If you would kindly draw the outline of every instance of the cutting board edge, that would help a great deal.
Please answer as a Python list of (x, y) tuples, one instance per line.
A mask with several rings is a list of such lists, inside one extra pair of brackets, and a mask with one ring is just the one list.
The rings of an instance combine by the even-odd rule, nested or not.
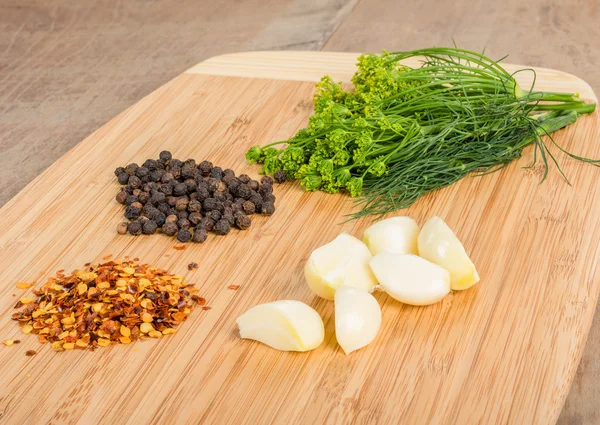
[[(187, 69), (183, 74), (202, 74), (287, 80), (298, 81), (318, 81), (323, 75), (328, 74), (333, 78), (345, 82), (349, 82), (354, 70), (356, 58), (362, 53), (314, 51), (246, 51), (213, 56)], [(579, 92), (582, 97), (588, 100), (597, 102), (598, 98), (590, 85), (583, 79), (573, 74), (563, 71), (550, 68), (503, 63), (504, 67), (513, 72), (519, 69), (531, 69), (539, 74), (574, 83), (580, 88)], [(415, 58), (402, 62), (417, 67), (420, 62)]]

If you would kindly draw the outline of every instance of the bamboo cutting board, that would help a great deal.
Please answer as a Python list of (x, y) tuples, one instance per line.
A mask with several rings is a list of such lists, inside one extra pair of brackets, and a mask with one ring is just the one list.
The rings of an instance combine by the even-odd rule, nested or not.
[[(421, 223), (434, 214), (443, 217), (463, 241), (483, 278), (475, 288), (449, 295), (441, 303), (426, 307), (408, 307), (380, 293), (376, 295), (383, 312), (382, 330), (370, 346), (345, 357), (334, 337), (333, 304), (312, 296), (303, 280), (302, 268), (310, 252), (345, 231), (360, 237), (368, 221), (337, 224), (352, 207), (343, 196), (303, 192), (296, 183), (276, 186), (277, 212), (270, 218), (256, 216), (250, 230), (221, 237), (211, 235), (206, 243), (175, 251), (175, 240), (161, 235), (133, 237), (115, 234), (124, 210), (114, 199), (119, 187), (112, 171), (118, 166), (155, 157), (165, 148), (179, 158), (210, 159), (213, 163), (255, 176), (258, 168), (244, 163), (244, 152), (252, 145), (289, 137), (307, 122), (315, 81), (326, 73), (346, 82), (354, 71), (355, 53), (274, 52), (237, 54), (213, 58), (180, 75), (106, 124), (59, 160), (0, 210), (0, 339), (19, 338), (22, 344), (0, 348), (0, 424), (68, 423), (139, 424), (151, 423), (278, 424), (546, 424), (555, 422), (575, 373), (596, 305), (600, 282), (600, 169), (558, 156), (573, 186), (568, 186), (555, 171), (540, 185), (541, 167), (522, 169), (532, 160), (532, 149), (526, 150), (523, 158), (498, 173), (481, 178), (471, 178), (425, 197), (405, 212)], [(111, 254), (114, 258), (128, 255), (177, 273), (196, 284), (212, 309), (204, 312), (197, 308), (174, 336), (91, 351), (54, 352), (31, 335), (24, 335), (10, 318), (16, 299), (29, 293), (15, 288), (15, 282), (36, 280), (39, 286), (58, 269), (72, 270)], [(321, 347), (309, 353), (285, 353), (239, 338), (234, 319), (251, 306), (279, 299), (299, 299), (314, 307), (324, 318), (327, 338)], [(557, 142), (579, 155), (600, 158), (598, 112), (555, 134)], [(585, 99), (596, 100), (591, 88), (579, 78), (557, 71), (537, 68), (537, 88), (545, 90), (579, 92)], [(186, 269), (191, 261), (199, 263), (199, 270)], [(25, 357), (25, 350), (38, 350), (37, 356)], [(523, 85), (531, 76), (517, 74)]]

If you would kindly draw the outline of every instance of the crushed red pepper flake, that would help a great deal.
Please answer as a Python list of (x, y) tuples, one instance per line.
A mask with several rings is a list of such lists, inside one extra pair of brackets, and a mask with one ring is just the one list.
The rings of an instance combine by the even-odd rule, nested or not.
[(174, 333), (176, 327), (187, 319), (193, 309), (199, 298), (205, 303), (204, 299), (196, 296), (197, 288), (184, 282), (182, 276), (132, 261), (113, 260), (99, 265), (94, 265), (84, 270), (76, 270), (68, 277), (49, 278), (41, 289), (32, 291), (36, 298), (22, 298), (15, 307), (23, 309), (12, 315), (13, 320), (18, 321), (24, 333), (37, 334), (41, 343), (51, 342), (53, 350), (61, 351), (79, 348), (93, 349), (116, 344), (129, 344), (137, 339), (155, 338)]
[(238, 285), (230, 285), (229, 284), (228, 289), (233, 290), (238, 290), (240, 286)]
[(27, 350), (25, 354), (26, 354), (26, 356), (30, 357), (35, 355), (38, 353), (34, 350)]
[[(112, 256), (112, 254), (108, 254), (104, 256), (103, 255), (103, 260), (107, 260), (111, 258)], [(90, 266), (88, 265), (90, 264), (86, 265), (86, 266)]]
[(193, 262), (187, 265), (189, 271), (198, 269), (199, 266), (198, 265), (196, 262)]
[(186, 246), (184, 245), (176, 245), (172, 247), (176, 250), (185, 250), (186, 248)]
[(201, 306), (202, 310), (209, 310), (213, 307), (207, 306), (202, 306), (202, 308)]

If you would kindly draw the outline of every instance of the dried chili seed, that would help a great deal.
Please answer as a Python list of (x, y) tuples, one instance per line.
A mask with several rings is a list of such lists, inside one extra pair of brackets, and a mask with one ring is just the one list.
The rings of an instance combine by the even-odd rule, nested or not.
[(29, 357), (33, 356), (37, 354), (37, 352), (33, 350), (27, 350), (25, 354)]
[(282, 170), (279, 170), (274, 173), (274, 177), (273, 175), (275, 181), (280, 184), (283, 183), (287, 180), (287, 176), (286, 172)]
[(187, 265), (189, 271), (190, 270), (194, 270), (198, 268), (198, 264), (194, 262), (191, 263)]
[(127, 222), (122, 222), (118, 224), (117, 229), (117, 233), (121, 235), (126, 234), (128, 230), (128, 227), (129, 223)]

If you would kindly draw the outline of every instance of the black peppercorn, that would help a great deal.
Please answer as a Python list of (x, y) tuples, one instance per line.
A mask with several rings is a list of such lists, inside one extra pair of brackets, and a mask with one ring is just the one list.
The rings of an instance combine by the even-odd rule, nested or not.
[(202, 202), (206, 200), (206, 199), (210, 197), (210, 194), (207, 188), (208, 187), (200, 186), (202, 187), (198, 187), (197, 194), (197, 199)]
[(275, 197), (272, 193), (268, 193), (270, 194), (267, 194), (262, 197), (263, 201), (263, 203), (274, 203), (275, 201)]
[(118, 224), (117, 229), (117, 233), (121, 235), (126, 234), (128, 230), (128, 227), (129, 223), (127, 222), (122, 222)]
[(208, 189), (210, 193), (213, 193), (218, 190), (220, 186), (222, 183), (221, 181), (213, 178), (209, 178), (208, 181)]
[(128, 185), (133, 188), (135, 189), (141, 187), (142, 185), (142, 181), (137, 176), (133, 175), (134, 176), (130, 176), (128, 180)]
[(251, 179), (248, 175), (244, 174), (241, 174), (238, 178), (241, 183), (247, 184)]
[(218, 209), (219, 201), (214, 198), (208, 198), (204, 200), (203, 205), (203, 209), (206, 211), (210, 211)]
[(141, 209), (135, 206), (129, 205), (126, 209), (124, 214), (126, 218), (130, 220), (134, 220), (137, 219), (140, 215)]
[(280, 184), (283, 183), (287, 180), (287, 176), (286, 172), (282, 170), (279, 170), (274, 173), (274, 177), (273, 175), (275, 181)]
[(233, 213), (230, 209), (228, 212), (224, 212), (222, 215), (221, 220), (226, 220), (232, 225), (235, 223), (235, 219), (234, 218)]
[(189, 202), (187, 198), (186, 197), (182, 197), (177, 200), (175, 208), (179, 211), (182, 211), (186, 210)]
[(186, 194), (187, 192), (187, 186), (183, 183), (177, 183), (179, 184), (175, 185), (173, 192), (175, 196), (181, 196)]
[(158, 211), (150, 217), (158, 226), (162, 226), (165, 223), (166, 219), (166, 215), (163, 213), (159, 211)]
[(125, 167), (125, 172), (131, 176), (133, 176), (139, 167), (137, 164), (133, 163), (131, 163)]
[(166, 173), (162, 175), (161, 180), (162, 183), (168, 183), (173, 180), (174, 180), (174, 176), (172, 173), (168, 172), (166, 172)]
[(247, 215), (243, 214), (237, 214), (235, 218), (235, 224), (239, 229), (243, 230), (248, 229), (251, 225), (251, 220)]
[(191, 199), (193, 200), (190, 200), (187, 207), (188, 211), (192, 213), (197, 212), (201, 212), (202, 208), (202, 204), (199, 200), (195, 199)]
[(156, 208), (149, 203), (143, 206), (142, 211), (143, 215), (144, 215), (152, 219), (153, 216), (159, 212)]
[(268, 184), (273, 185), (274, 183), (274, 181), (272, 177), (266, 175), (262, 177), (260, 181), (261, 184)]
[(142, 225), (148, 221), (149, 221), (149, 218), (143, 215), (140, 215), (140, 216), (137, 221), (139, 221)]
[(156, 205), (164, 203), (166, 200), (166, 196), (164, 193), (157, 191), (151, 197), (150, 202)]
[(229, 180), (226, 183), (230, 191), (230, 192), (235, 193), (235, 191), (239, 186), (241, 183), (237, 178), (233, 178)]
[(255, 180), (251, 180), (248, 184), (248, 187), (254, 191), (257, 191), (259, 187), (259, 182)]
[(249, 199), (252, 193), (251, 189), (245, 184), (241, 184), (236, 188), (236, 193), (237, 197), (242, 198), (246, 200)]
[(254, 213), (256, 210), (255, 204), (252, 201), (248, 200), (244, 202), (242, 206), (244, 213), (248, 215), (254, 214)]
[(261, 210), (262, 213), (266, 215), (272, 215), (274, 212), (275, 211), (275, 207), (273, 203), (271, 202), (266, 202), (264, 203), (263, 204)]
[(152, 170), (149, 175), (151, 181), (154, 182), (159, 182), (161, 178), (164, 173), (164, 170), (158, 169), (154, 170)]
[(118, 180), (118, 181), (121, 185), (125, 185), (128, 183), (130, 176), (128, 173), (124, 172), (122, 172), (117, 176)]
[(181, 172), (182, 168), (179, 166), (172, 166), (170, 170), (171, 173), (175, 179), (179, 179), (181, 176)]
[(194, 178), (196, 173), (195, 168), (185, 165), (184, 166), (181, 170), (181, 178), (186, 179)]
[(142, 192), (141, 189), (133, 189), (132, 192), (133, 196), (138, 197), (141, 192)]
[(193, 242), (202, 243), (206, 241), (207, 237), (208, 236), (207, 231), (204, 227), (198, 226), (194, 229), (194, 233), (192, 239)]
[(143, 225), (142, 229), (142, 233), (148, 235), (156, 233), (158, 227), (157, 223), (152, 220), (147, 220)]
[(182, 218), (180, 219), (179, 219), (177, 224), (180, 229), (188, 229), (191, 227), (191, 223), (188, 219)]
[(211, 171), (213, 167), (213, 165), (211, 162), (207, 161), (202, 161), (198, 166), (198, 168), (201, 174), (206, 177), (207, 176), (209, 176)]
[(187, 193), (191, 193), (196, 192), (197, 188), (197, 184), (195, 180), (193, 178), (189, 178), (184, 181), (184, 183), (187, 188)]
[(224, 203), (227, 199), (226, 194), (223, 192), (215, 192), (213, 195), (214, 198), (218, 201), (222, 203)]
[(202, 214), (199, 212), (191, 212), (193, 213), (189, 214), (188, 220), (195, 226), (199, 224), (202, 219)]
[(135, 207), (139, 209), (141, 211), (142, 207), (143, 209), (143, 204), (142, 204), (139, 202), (135, 202), (130, 205), (130, 206)]
[(158, 205), (157, 209), (164, 214), (167, 215), (169, 214), (170, 208), (168, 204), (167, 203), (163, 203)]
[(192, 237), (192, 233), (186, 228), (187, 229), (182, 229), (177, 232), (177, 239), (181, 242), (186, 242), (190, 241)]
[(117, 202), (121, 204), (126, 204), (126, 201), (129, 195), (128, 194), (126, 191), (121, 191), (117, 194), (116, 198)]
[(174, 207), (177, 203), (177, 201), (179, 198), (175, 196), (171, 196), (167, 198), (167, 202), (169, 206)]
[(172, 195), (173, 192), (173, 188), (170, 184), (166, 183), (162, 183), (159, 187), (160, 192), (161, 192), (165, 195), (169, 196)]
[(223, 172), (221, 168), (221, 167), (216, 166), (212, 168), (210, 173), (210, 177), (221, 180), (223, 176)]
[(232, 205), (230, 207), (235, 215), (236, 212), (242, 212), (243, 210), (243, 208), (241, 204), (236, 203), (232, 203)]
[(209, 217), (204, 217), (197, 227), (199, 226), (204, 228), (208, 231), (212, 231), (214, 229), (215, 221), (213, 220)]
[(190, 214), (186, 211), (185, 210), (181, 211), (176, 211), (176, 214), (175, 214), (178, 218), (179, 219), (187, 219), (189, 215)]
[(261, 184), (258, 190), (258, 192), (261, 196), (265, 197), (264, 196), (273, 192), (273, 186), (268, 184)]
[(164, 163), (171, 161), (172, 157), (172, 156), (171, 152), (165, 150), (165, 151), (160, 152), (159, 157), (160, 161)]
[(146, 168), (150, 171), (151, 171), (157, 168), (158, 165), (156, 160), (151, 159), (147, 159), (143, 164), (142, 166)]
[(162, 227), (162, 232), (167, 235), (170, 236), (174, 236), (178, 231), (179, 230), (177, 225), (175, 222), (171, 222), (167, 221)]
[(220, 219), (215, 225), (213, 230), (215, 234), (221, 235), (225, 235), (229, 233), (231, 228), (230, 222), (224, 219)]
[(125, 173), (126, 172), (124, 167), (117, 167), (114, 172), (114, 174), (117, 178), (121, 173)]
[(183, 162), (178, 159), (172, 159), (170, 163), (170, 166), (173, 167), (181, 167), (183, 166)]
[(138, 178), (142, 179), (144, 177), (149, 175), (150, 171), (147, 167), (143, 166), (141, 166), (136, 170), (135, 174)]
[(227, 169), (223, 170), (223, 177), (235, 177), (235, 172), (231, 169)]
[(168, 215), (165, 220), (165, 223), (177, 223), (177, 222), (179, 219), (180, 218), (176, 215)]
[(128, 224), (128, 232), (132, 235), (138, 235), (141, 233), (142, 229), (142, 225), (141, 223), (136, 221), (133, 221)]
[(209, 218), (210, 218), (215, 222), (219, 221), (221, 217), (221, 213), (217, 210), (211, 210), (204, 215)]
[(150, 199), (150, 194), (147, 192), (142, 191), (138, 196), (139, 200), (142, 204), (146, 204)]

